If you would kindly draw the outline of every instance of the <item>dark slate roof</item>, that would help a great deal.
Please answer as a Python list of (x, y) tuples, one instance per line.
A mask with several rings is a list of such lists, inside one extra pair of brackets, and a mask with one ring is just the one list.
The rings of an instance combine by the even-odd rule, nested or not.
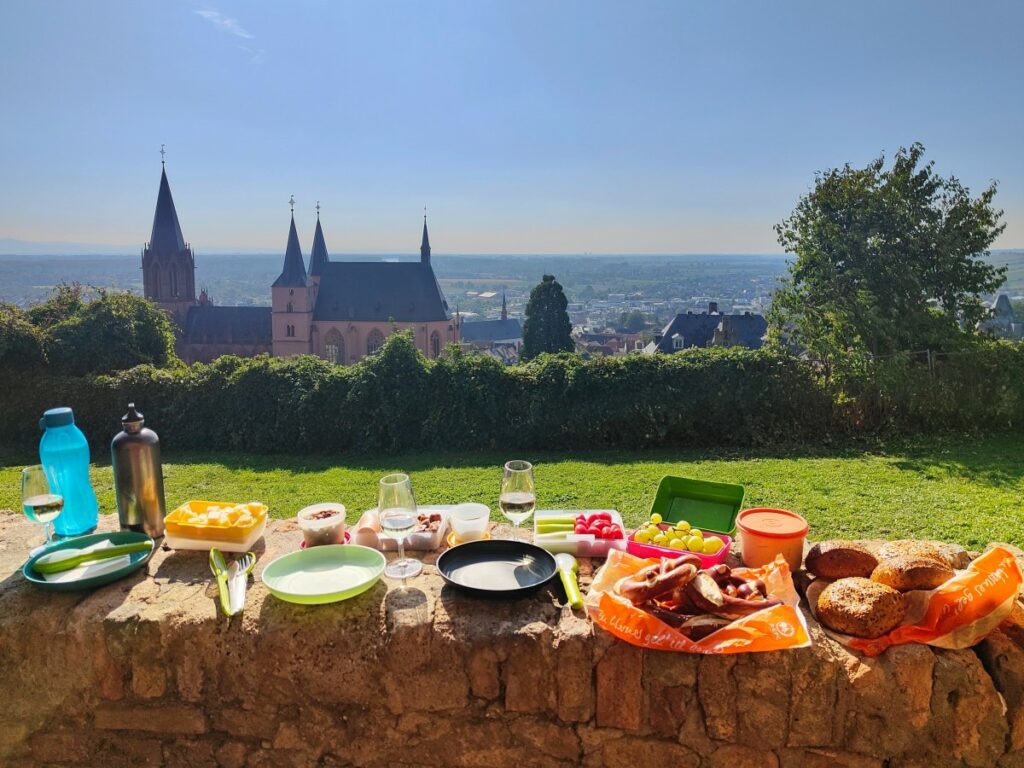
[(723, 315), (721, 320), (723, 329), (724, 343), (729, 346), (741, 346), (753, 349), (759, 349), (763, 344), (763, 340), (769, 326), (764, 316), (755, 314), (733, 314), (731, 315)]
[(322, 274), (323, 266), (329, 262), (329, 258), (321, 225), (320, 220), (318, 215), (311, 253), (309, 272), (310, 276)]
[(313, 320), (386, 321), (391, 318), (396, 322), (420, 322), (448, 320), (448, 307), (429, 262), (353, 262), (333, 261), (324, 265)]
[(149, 246), (150, 250), (159, 254), (171, 254), (184, 251), (186, 247), (176, 212), (165, 169), (161, 172), (161, 178)]
[(674, 351), (672, 337), (678, 334), (682, 335), (685, 348), (709, 346), (713, 338), (714, 332), (722, 318), (721, 314), (695, 314), (687, 313), (676, 315), (661, 332), (663, 337), (657, 344), (658, 351), (669, 353)]
[(294, 221), (294, 216), (292, 216), (283, 267), (281, 273), (271, 287), (303, 287), (307, 285), (307, 275)]
[(272, 341), (272, 314), (269, 307), (194, 305), (190, 307), (185, 321), (182, 340), (186, 343), (197, 344), (219, 344), (270, 345)]
[(470, 322), (464, 322), (461, 327), (460, 334), (460, 340), (469, 342), (478, 341), (483, 342), (522, 338), (522, 328), (519, 319), (510, 319), (508, 320), (493, 320)]

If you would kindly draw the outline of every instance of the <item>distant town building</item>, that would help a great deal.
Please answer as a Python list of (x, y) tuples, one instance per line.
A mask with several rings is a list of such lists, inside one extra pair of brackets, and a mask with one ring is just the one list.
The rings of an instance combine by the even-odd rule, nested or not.
[(994, 303), (989, 307), (992, 313), (978, 324), (978, 330), (998, 338), (1017, 340), (1024, 338), (1024, 324), (1016, 318), (1011, 301), (1006, 294), (1000, 294)]
[(746, 312), (742, 314), (719, 314), (717, 301), (710, 301), (708, 311), (699, 313), (688, 312), (676, 315), (643, 351), (648, 354), (676, 352), (687, 348), (717, 346), (727, 347), (738, 346), (756, 349), (761, 347), (767, 330), (767, 322), (763, 316)]
[(196, 298), (194, 277), (195, 265), (191, 247), (184, 242), (166, 175), (163, 168), (151, 239), (143, 251), (144, 295), (170, 313), (178, 329), (177, 352), (186, 362), (207, 361), (227, 353), (246, 357), (266, 352), (278, 357), (310, 353), (339, 364), (353, 363), (378, 350), (387, 336), (397, 330), (411, 329), (415, 345), (428, 357), (436, 358), (447, 343), (459, 341), (459, 320), (452, 317), (430, 262), (431, 251), (425, 215), (418, 262), (332, 262), (329, 257), (317, 207), (317, 220), (308, 272), (303, 257), (294, 219), (294, 203), (281, 273), (271, 286), (271, 307), (221, 307), (213, 305), (204, 291)]
[(523, 331), (519, 319), (509, 319), (506, 298), (503, 293), (500, 319), (460, 323), (460, 342), (481, 351), (490, 352), (501, 350), (498, 354), (492, 355), (505, 362), (517, 362), (523, 339)]

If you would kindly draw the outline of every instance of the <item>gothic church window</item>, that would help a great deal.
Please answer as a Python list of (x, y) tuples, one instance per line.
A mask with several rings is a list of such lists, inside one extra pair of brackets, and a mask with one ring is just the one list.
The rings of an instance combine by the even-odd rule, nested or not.
[(441, 340), (438, 332), (434, 331), (431, 335), (430, 339), (431, 357), (436, 358), (439, 356), (441, 348)]
[(370, 333), (367, 339), (367, 354), (371, 355), (377, 352), (383, 344), (384, 340), (383, 334), (377, 329), (373, 329)]
[(177, 269), (173, 266), (169, 267), (170, 275), (170, 289), (171, 297), (176, 298), (178, 297), (178, 292)]
[(338, 330), (333, 328), (324, 336), (325, 346), (325, 359), (336, 364), (344, 363), (345, 347), (343, 338)]

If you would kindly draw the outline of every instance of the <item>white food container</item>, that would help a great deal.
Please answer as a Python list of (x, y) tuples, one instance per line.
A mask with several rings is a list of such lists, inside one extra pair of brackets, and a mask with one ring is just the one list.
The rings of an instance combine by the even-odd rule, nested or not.
[[(537, 510), (534, 515), (534, 543), (553, 554), (565, 552), (578, 557), (599, 558), (606, 558), (611, 549), (626, 550), (628, 540), (621, 516), (616, 510), (606, 510), (590, 509), (588, 510)], [(592, 535), (570, 533), (558, 536), (537, 533), (537, 525), (546, 518), (585, 515), (589, 515), (597, 512), (610, 512), (613, 523), (619, 525), (625, 535), (620, 539), (599, 539)]]
[(169, 532), (165, 535), (164, 544), (176, 550), (208, 550), (216, 548), (224, 552), (241, 553), (250, 551), (255, 543), (263, 536), (267, 523), (267, 517), (265, 514), (263, 519), (242, 542), (219, 540), (213, 537), (207, 538), (192, 538), (177, 536)]
[[(430, 551), (440, 548), (448, 531), (450, 521), (448, 511), (455, 505), (417, 505), (417, 515), (422, 514), (441, 513), (441, 522), (437, 531), (432, 533), (419, 532), (411, 534), (405, 539), (404, 548), (411, 551)], [(370, 547), (385, 551), (397, 551), (398, 547), (395, 540), (380, 534), (377, 507), (366, 511), (351, 531), (352, 543)]]

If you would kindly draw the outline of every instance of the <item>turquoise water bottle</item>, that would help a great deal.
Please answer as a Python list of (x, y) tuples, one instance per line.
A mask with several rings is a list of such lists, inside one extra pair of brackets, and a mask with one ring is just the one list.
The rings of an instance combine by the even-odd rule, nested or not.
[(89, 479), (90, 451), (85, 435), (75, 426), (72, 408), (61, 407), (47, 410), (39, 423), (44, 432), (40, 444), (40, 461), (50, 482), (56, 485), (64, 499), (64, 508), (54, 522), (55, 531), (62, 536), (74, 536), (86, 534), (96, 528), (98, 521), (98, 503)]

